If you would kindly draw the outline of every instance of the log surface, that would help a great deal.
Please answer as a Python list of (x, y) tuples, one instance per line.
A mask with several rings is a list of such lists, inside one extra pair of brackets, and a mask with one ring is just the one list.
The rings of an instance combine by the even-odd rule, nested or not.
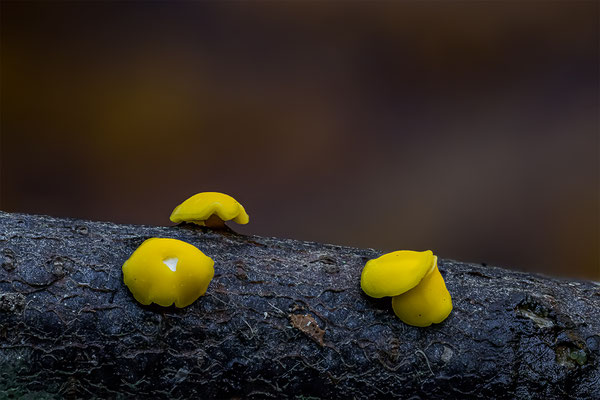
[[(600, 399), (600, 287), (598, 283), (562, 280), (440, 258), (439, 267), (453, 299), (454, 310), (445, 322), (425, 329), (404, 325), (392, 312), (390, 299), (371, 299), (362, 293), (359, 282), (361, 270), (367, 260), (383, 254), (378, 251), (284, 239), (247, 236), (186, 225), (171, 227), (136, 226), (0, 212), (0, 397), (15, 398), (241, 398), (308, 399), (453, 398)], [(143, 306), (136, 302), (122, 281), (121, 265), (142, 242), (151, 237), (176, 238), (195, 245), (215, 261), (215, 276), (205, 296), (185, 309)]]

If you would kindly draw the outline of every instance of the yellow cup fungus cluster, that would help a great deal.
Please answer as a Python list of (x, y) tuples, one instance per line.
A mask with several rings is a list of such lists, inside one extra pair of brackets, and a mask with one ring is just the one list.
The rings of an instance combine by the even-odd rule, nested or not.
[[(176, 239), (160, 238), (151, 238), (142, 243), (122, 266), (124, 282), (138, 302), (145, 305), (153, 303), (163, 306), (187, 307), (205, 293), (214, 275), (214, 261), (192, 245)], [(243, 206), (232, 197), (222, 193), (212, 192), (203, 192), (190, 197), (174, 209), (170, 218), (173, 222), (190, 222), (203, 226), (218, 228), (224, 227), (224, 221), (232, 220), (240, 224), (248, 224), (249, 217)]]
[(402, 321), (410, 325), (421, 327), (425, 327), (435, 323), (439, 323), (446, 319), (452, 310), (452, 304), (451, 297), (446, 287), (437, 265), (437, 258), (430, 250), (422, 252), (410, 251), (396, 251), (368, 261), (363, 269), (361, 276), (361, 287), (366, 294), (374, 298), (392, 297), (392, 306), (395, 313)]
[[(214, 261), (192, 245), (176, 239), (160, 238), (151, 238), (142, 243), (122, 266), (124, 281), (137, 301), (145, 305), (153, 303), (163, 306), (187, 307), (205, 293), (214, 274)], [(410, 325), (422, 327), (441, 322), (446, 319), (452, 310), (452, 300), (437, 265), (437, 257), (430, 251), (396, 251), (368, 261), (364, 267), (361, 276), (361, 287), (366, 294), (375, 298), (392, 297), (392, 306), (395, 313), (402, 321)], [(232, 197), (219, 192), (201, 192), (189, 198), (175, 208), (169, 218), (174, 223), (189, 222), (213, 228), (224, 228), (224, 222), (232, 220), (240, 224), (248, 224), (249, 217), (243, 206)]]
[(223, 193), (213, 192), (201, 192), (189, 198), (175, 208), (170, 216), (170, 220), (176, 223), (185, 222), (189, 222), (204, 226), (216, 228), (224, 226), (224, 222), (231, 220), (239, 224), (247, 224), (249, 221), (249, 217), (242, 205), (232, 197)]

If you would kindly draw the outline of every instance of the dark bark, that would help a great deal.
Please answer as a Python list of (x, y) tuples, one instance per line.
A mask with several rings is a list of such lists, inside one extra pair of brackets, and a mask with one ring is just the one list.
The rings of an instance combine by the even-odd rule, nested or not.
[[(444, 398), (599, 398), (600, 378), (600, 285), (592, 282), (575, 282), (442, 259), (439, 264), (455, 307), (448, 320), (427, 328), (408, 327), (393, 315), (390, 299), (371, 299), (360, 292), (360, 272), (366, 260), (381, 255), (379, 251), (214, 231), (196, 226), (161, 227), (124, 225), (0, 212), (0, 397), (61, 398), (77, 397), (202, 398)], [(136, 302), (122, 282), (121, 265), (144, 240), (151, 237), (178, 238), (196, 246), (215, 260), (215, 276), (205, 296), (185, 309), (143, 306)]]

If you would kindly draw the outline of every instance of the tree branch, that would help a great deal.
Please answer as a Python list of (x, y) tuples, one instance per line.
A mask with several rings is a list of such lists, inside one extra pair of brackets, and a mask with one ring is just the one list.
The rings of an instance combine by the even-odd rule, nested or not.
[[(362, 293), (359, 283), (361, 270), (367, 260), (381, 255), (376, 251), (292, 240), (241, 235), (194, 226), (159, 227), (124, 225), (0, 212), (0, 392), (10, 397), (114, 398), (119, 397), (177, 398), (382, 398), (597, 398), (600, 386), (600, 286), (596, 283), (563, 280), (441, 259), (438, 265), (453, 299), (454, 309), (447, 321), (427, 328), (408, 327), (393, 315), (390, 299), (371, 299)], [(151, 237), (178, 238), (196, 246), (215, 260), (215, 276), (205, 296), (185, 309), (143, 306), (135, 301), (122, 281), (121, 265), (144, 240)]]

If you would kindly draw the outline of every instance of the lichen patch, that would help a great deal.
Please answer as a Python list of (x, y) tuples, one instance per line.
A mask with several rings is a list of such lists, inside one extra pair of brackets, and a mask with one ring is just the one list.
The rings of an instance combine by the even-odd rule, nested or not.
[(528, 318), (534, 322), (541, 329), (553, 328), (555, 326), (555, 322), (552, 317), (551, 308), (540, 299), (532, 296), (527, 296), (524, 300), (520, 302), (515, 311), (516, 311), (517, 315)]
[(576, 347), (567, 345), (562, 345), (555, 348), (556, 357), (556, 361), (559, 365), (564, 366), (570, 368), (574, 368), (578, 366), (584, 366), (587, 362), (587, 354), (584, 349), (580, 349)]
[(518, 316), (519, 315), (526, 317), (532, 320), (538, 327), (543, 329), (546, 328), (550, 328), (554, 327), (554, 322), (550, 319), (546, 317), (541, 316), (529, 310), (523, 309), (517, 309)]

